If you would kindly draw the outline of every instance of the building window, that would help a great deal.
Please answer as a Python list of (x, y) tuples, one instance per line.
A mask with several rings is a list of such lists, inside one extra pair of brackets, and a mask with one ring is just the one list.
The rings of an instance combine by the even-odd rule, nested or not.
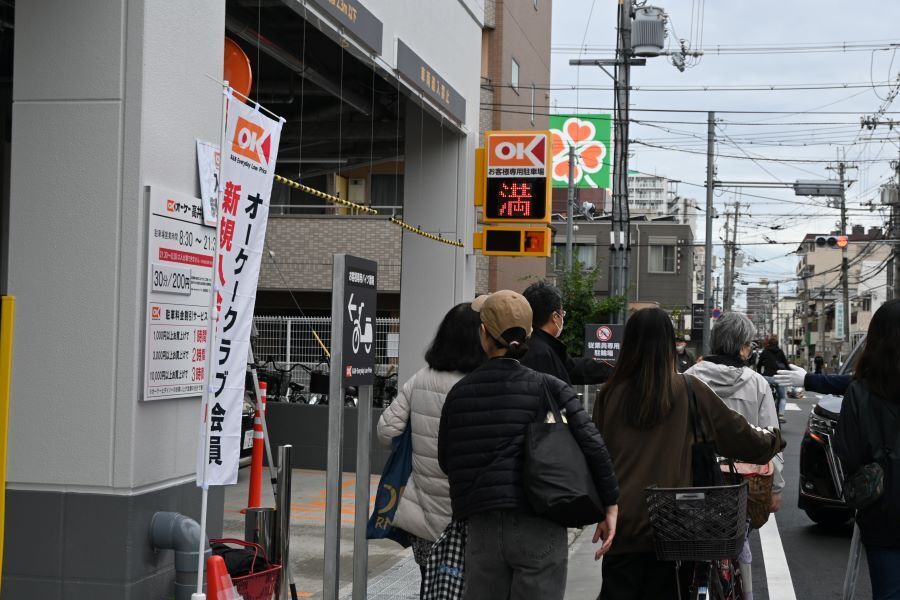
[(872, 308), (872, 302), (870, 297), (867, 297), (862, 299), (862, 303), (861, 310), (864, 312), (871, 312)]
[(649, 251), (649, 260), (648, 271), (651, 273), (676, 273), (676, 247), (667, 245), (665, 246), (650, 246)]
[[(596, 247), (593, 245), (577, 244), (573, 244), (573, 258), (577, 259), (585, 269), (593, 269), (596, 265)], [(566, 271), (566, 248), (565, 244), (554, 244), (552, 253), (553, 269), (558, 272)]]
[(534, 125), (535, 123), (535, 87), (533, 83), (531, 86), (531, 124)]
[(519, 84), (519, 63), (513, 58), (511, 62), (511, 86), (513, 90), (518, 92)]

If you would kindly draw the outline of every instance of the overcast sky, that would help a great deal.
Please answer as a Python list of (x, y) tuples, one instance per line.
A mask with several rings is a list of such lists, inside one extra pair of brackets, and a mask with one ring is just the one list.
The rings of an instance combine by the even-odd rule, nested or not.
[[(630, 138), (675, 150), (632, 145), (630, 168), (680, 180), (679, 193), (705, 203), (705, 189), (692, 185), (706, 182), (706, 112), (641, 112), (641, 108), (718, 111), (717, 179), (792, 182), (798, 179), (825, 179), (836, 176), (824, 162), (793, 162), (756, 161), (728, 156), (834, 161), (839, 151), (860, 168), (848, 171), (848, 177), (857, 180), (848, 191), (849, 224), (884, 225), (884, 211), (870, 212), (863, 202), (878, 201), (877, 188), (892, 175), (890, 161), (897, 158), (900, 128), (892, 131), (883, 125), (874, 131), (860, 129), (860, 117), (878, 111), (900, 71), (900, 59), (890, 50), (818, 53), (773, 52), (749, 55), (715, 55), (715, 46), (779, 46), (820, 43), (865, 42), (899, 43), (900, 2), (889, 0), (824, 1), (802, 0), (709, 0), (705, 5), (700, 46), (698, 19), (700, 0), (662, 0), (654, 3), (670, 15), (669, 41), (675, 49), (678, 39), (688, 39), (693, 48), (707, 51), (697, 65), (680, 72), (665, 57), (649, 58), (646, 66), (632, 68), (632, 86), (668, 86), (846, 84), (853, 86), (841, 89), (732, 91), (632, 91), (632, 118), (658, 122), (652, 125), (632, 125)], [(596, 47), (580, 56), (610, 58), (615, 42), (616, 0), (555, 0), (553, 10), (551, 112), (595, 112), (612, 107), (611, 81), (598, 67), (570, 67), (568, 61), (580, 54), (560, 52), (563, 47)], [(746, 263), (740, 278), (753, 283), (764, 277), (787, 280), (794, 277), (797, 262), (794, 244), (766, 244), (766, 238), (779, 242), (798, 242), (806, 234), (836, 230), (840, 211), (825, 207), (826, 200), (794, 197), (792, 190), (744, 189), (739, 239), (748, 258), (766, 262)], [(733, 190), (716, 190), (715, 204), (720, 214), (738, 198)], [(714, 220), (714, 242), (722, 242), (724, 219)], [(795, 114), (743, 114), (724, 111), (790, 111)], [(705, 238), (702, 217), (696, 239)], [(844, 114), (810, 114), (819, 111), (848, 111)], [(795, 286), (791, 281), (782, 285), (782, 292)], [(886, 110), (900, 110), (900, 100)], [(736, 298), (739, 305), (744, 305), (743, 293)], [(555, 89), (578, 85), (581, 89)]]

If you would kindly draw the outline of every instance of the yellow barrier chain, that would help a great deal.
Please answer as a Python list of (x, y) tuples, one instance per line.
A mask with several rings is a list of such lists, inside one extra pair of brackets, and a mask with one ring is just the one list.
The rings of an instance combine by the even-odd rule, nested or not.
[(421, 236), (427, 239), (462, 248), (465, 245), (460, 241), (455, 241), (441, 237), (442, 236), (429, 233), (419, 228), (409, 225), (400, 219), (395, 217), (391, 217), (390, 222), (395, 224), (410, 232)]
[(378, 214), (378, 210), (359, 204), (348, 201), (336, 196), (328, 194), (276, 174), (273, 179), (277, 182), (299, 190), (327, 201), (336, 204), (350, 208), (373, 215)]

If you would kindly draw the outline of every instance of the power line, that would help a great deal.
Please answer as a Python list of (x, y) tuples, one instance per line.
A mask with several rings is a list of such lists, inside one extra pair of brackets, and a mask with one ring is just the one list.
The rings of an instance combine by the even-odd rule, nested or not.
[[(795, 115), (797, 111), (785, 111), (752, 109), (748, 110), (730, 109), (717, 110), (715, 114), (758, 115)], [(707, 109), (661, 108), (646, 108), (630, 107), (629, 111), (661, 113), (695, 114), (708, 113)], [(553, 113), (547, 112), (546, 114), (557, 114), (560, 110), (564, 112), (578, 109), (602, 112), (612, 112), (614, 108), (603, 106), (580, 107), (568, 105), (552, 107), (558, 111)], [(803, 114), (820, 115), (857, 115), (864, 114), (860, 111), (810, 111)], [(482, 107), (506, 107), (528, 109), (530, 114), (531, 105), (503, 103), (482, 103)], [(549, 110), (551, 106), (535, 104), (535, 108)], [(881, 114), (900, 114), (900, 111), (886, 111)]]
[[(761, 161), (784, 163), (807, 163), (822, 164), (833, 163), (835, 159), (810, 159), (788, 158), (755, 158), (746, 156), (728, 155), (716, 153), (717, 158), (738, 159), (742, 160)], [(630, 143), (658, 149), (693, 154), (705, 155), (705, 152), (648, 143), (640, 140), (632, 139)], [(858, 163), (888, 163), (894, 159), (859, 159), (851, 162)]]
[[(704, 55), (737, 55), (760, 54), (798, 54), (890, 51), (900, 46), (895, 40), (824, 43), (785, 43), (768, 45), (764, 44), (716, 44), (704, 46), (702, 51)], [(558, 54), (595, 53), (610, 53), (614, 48), (598, 45), (585, 45), (580, 46), (568, 45), (551, 46), (551, 53)]]
[[(717, 92), (740, 91), (801, 91), (808, 90), (812, 91), (850, 89), (863, 89), (867, 90), (880, 87), (891, 87), (896, 83), (891, 81), (882, 82), (835, 82), (801, 83), (788, 84), (784, 83), (762, 84), (706, 84), (684, 85), (631, 85), (629, 90), (645, 92)], [(577, 82), (568, 84), (555, 84), (544, 86), (534, 85), (535, 90), (550, 91), (614, 91), (613, 87), (605, 85), (591, 84), (581, 84)], [(480, 85), (486, 88), (503, 88), (510, 87), (510, 83), (493, 83), (485, 82)]]

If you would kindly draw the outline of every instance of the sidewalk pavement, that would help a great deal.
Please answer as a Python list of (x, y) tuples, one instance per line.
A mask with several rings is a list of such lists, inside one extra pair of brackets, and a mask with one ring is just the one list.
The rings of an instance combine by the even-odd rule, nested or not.
[[(292, 473), (290, 568), (300, 598), (318, 600), (322, 599), (322, 583), (324, 571), (325, 493), (326, 472), (296, 469)], [(418, 598), (419, 584), (419, 569), (412, 557), (412, 552), (389, 540), (370, 540), (368, 546), (368, 600), (412, 600)], [(592, 528), (569, 531), (570, 550), (566, 600), (594, 600), (599, 592), (600, 584), (599, 564), (592, 559), (596, 548), (591, 542)], [(339, 574), (339, 598), (350, 599), (352, 589), (353, 530), (355, 473), (344, 473), (342, 477), (340, 565)], [(244, 538), (244, 517), (239, 511), (246, 506), (250, 469), (240, 469), (238, 484), (226, 487), (223, 537)], [(264, 476), (262, 506), (275, 506), (267, 471)], [(370, 508), (374, 503), (374, 495), (379, 476), (371, 476)]]

